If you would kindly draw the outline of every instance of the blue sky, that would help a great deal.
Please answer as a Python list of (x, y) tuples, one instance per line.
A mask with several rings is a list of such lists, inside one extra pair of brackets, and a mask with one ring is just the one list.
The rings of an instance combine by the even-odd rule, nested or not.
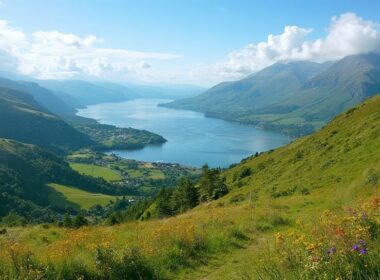
[[(55, 31), (61, 34), (73, 34), (79, 38), (92, 35), (99, 39), (94, 45), (106, 49), (119, 49), (142, 52), (170, 54), (171, 58), (140, 57), (139, 65), (146, 65), (145, 70), (155, 74), (136, 74), (133, 66), (126, 66), (125, 74), (113, 76), (109, 74), (103, 76), (95, 71), (90, 75), (80, 72), (79, 76), (84, 75), (107, 79), (123, 79), (150, 82), (168, 82), (172, 81), (185, 83), (212, 84), (219, 80), (239, 78), (239, 74), (224, 75), (210, 74), (210, 80), (204, 77), (207, 73), (207, 67), (229, 60), (229, 54), (244, 49), (247, 45), (266, 41), (269, 34), (279, 35), (284, 32), (284, 26), (295, 26), (305, 29), (310, 29), (304, 40), (313, 41), (327, 36), (332, 17), (350, 12), (366, 21), (371, 21), (377, 30), (376, 23), (380, 22), (380, 1), (345, 1), (341, 0), (331, 1), (246, 1), (232, 0), (228, 1), (198, 0), (166, 0), (105, 1), (95, 0), (91, 1), (77, 0), (51, 1), (41, 0), (1, 0), (0, 19), (7, 21), (7, 28), (23, 32), (30, 44), (34, 33), (38, 31)], [(252, 61), (249, 66), (242, 65), (241, 76), (246, 72), (259, 70), (262, 66), (272, 62), (271, 60), (256, 67)], [(187, 77), (186, 74), (192, 71), (197, 73), (199, 68), (202, 78)], [(28, 69), (25, 73), (38, 76), (40, 72)], [(170, 72), (167, 77), (161, 73), (164, 71)], [(58, 56), (68, 63), (63, 55)], [(76, 66), (82, 67), (83, 60)], [(30, 59), (36, 55), (28, 55)], [(323, 60), (319, 57), (313, 60)], [(101, 57), (108, 59), (107, 55)]]

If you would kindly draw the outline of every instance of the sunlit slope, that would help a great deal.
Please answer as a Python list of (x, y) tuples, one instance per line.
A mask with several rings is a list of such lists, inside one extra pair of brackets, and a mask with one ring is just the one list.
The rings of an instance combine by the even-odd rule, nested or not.
[(310, 136), (299, 139), (288, 145), (272, 152), (268, 152), (257, 157), (245, 160), (241, 164), (225, 172), (227, 183), (235, 188), (225, 200), (240, 194), (241, 199), (246, 199), (250, 196), (254, 198), (268, 199), (272, 201), (285, 199), (290, 199), (294, 203), (315, 209), (315, 207), (338, 206), (349, 203), (353, 200), (373, 191), (374, 186), (379, 183), (380, 178), (380, 95), (377, 96), (340, 115), (320, 131)]
[(38, 218), (43, 216), (47, 207), (54, 211), (65, 211), (66, 207), (65, 203), (72, 208), (71, 202), (65, 201), (61, 196), (60, 204), (54, 205), (51, 204), (51, 197), (58, 197), (57, 192), (45, 185), (53, 182), (59, 184), (73, 186), (92, 193), (111, 193), (115, 192), (116, 188), (105, 181), (81, 175), (70, 168), (69, 164), (62, 159), (49, 152), (34, 145), (21, 143), (13, 140), (5, 139), (0, 138), (0, 217), (4, 216), (13, 210), (29, 218)]

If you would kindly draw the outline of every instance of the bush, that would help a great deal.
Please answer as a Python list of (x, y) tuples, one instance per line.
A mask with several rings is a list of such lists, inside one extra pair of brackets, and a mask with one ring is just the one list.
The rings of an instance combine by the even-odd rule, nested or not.
[(158, 278), (151, 266), (148, 263), (142, 256), (138, 250), (134, 248), (126, 250), (124, 254), (119, 258), (114, 252), (112, 248), (102, 248), (98, 247), (96, 251), (95, 258), (96, 267), (101, 278), (101, 279), (120, 280), (124, 279), (129, 280), (156, 279)]

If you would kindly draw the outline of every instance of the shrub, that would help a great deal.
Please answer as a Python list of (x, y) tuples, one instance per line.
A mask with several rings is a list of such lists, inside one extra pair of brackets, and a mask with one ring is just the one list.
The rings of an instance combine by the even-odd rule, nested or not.
[(127, 249), (121, 257), (117, 256), (112, 248), (104, 248), (98, 247), (96, 251), (95, 258), (96, 267), (98, 271), (99, 275), (101, 279), (107, 279), (114, 280), (123, 279), (127, 280), (156, 279), (158, 278), (153, 269), (148, 263), (146, 259), (140, 254), (139, 250), (134, 248), (130, 249)]

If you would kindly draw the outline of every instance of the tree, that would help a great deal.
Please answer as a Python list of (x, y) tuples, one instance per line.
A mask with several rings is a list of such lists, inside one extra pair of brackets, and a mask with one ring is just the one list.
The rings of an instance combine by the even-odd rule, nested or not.
[(163, 217), (170, 216), (172, 215), (172, 211), (170, 205), (170, 200), (172, 192), (172, 191), (162, 188), (158, 195), (157, 196), (156, 201), (156, 205), (157, 213), (158, 217)]
[(63, 226), (69, 228), (71, 228), (73, 226), (73, 222), (69, 214), (67, 212), (64, 217)]
[(79, 214), (74, 218), (73, 225), (73, 227), (78, 228), (82, 227), (83, 226), (88, 225), (88, 221), (87, 220), (83, 215)]
[(19, 226), (23, 226), (27, 223), (26, 222), (25, 218), (19, 215), (14, 211), (10, 211), (8, 215), (2, 218), (2, 223), (10, 227)]
[(220, 177), (220, 169), (210, 169), (207, 164), (202, 167), (202, 173), (199, 182), (200, 201), (208, 201), (220, 198), (221, 197), (228, 193), (228, 189), (224, 182)]
[(189, 178), (182, 178), (178, 186), (173, 192), (173, 193), (171, 197), (171, 202), (170, 204), (173, 212), (176, 213), (181, 213), (196, 206), (198, 203), (199, 194), (197, 189)]

